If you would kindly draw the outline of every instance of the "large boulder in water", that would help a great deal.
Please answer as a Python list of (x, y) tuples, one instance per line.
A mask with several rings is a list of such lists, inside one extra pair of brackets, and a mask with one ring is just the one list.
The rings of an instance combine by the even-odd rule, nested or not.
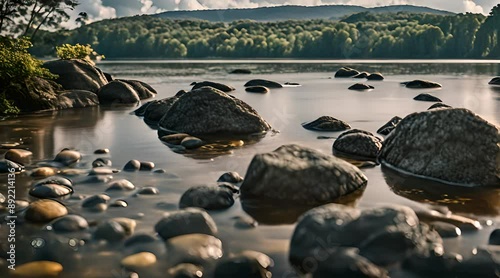
[(341, 67), (335, 74), (335, 78), (341, 78), (352, 77), (358, 75), (360, 72), (357, 70), (347, 67)]
[(55, 110), (61, 108), (59, 96), (62, 90), (59, 84), (52, 81), (36, 77), (30, 77), (17, 87), (14, 87), (9, 84), (2, 84), (2, 89), (4, 89), (6, 99), (10, 100), (17, 107), (23, 112), (31, 112), (43, 110)]
[(152, 125), (156, 125), (169, 110), (178, 99), (177, 95), (172, 97), (151, 101), (146, 103), (138, 109), (135, 112), (137, 116), (143, 116), (146, 123)]
[(131, 85), (121, 81), (115, 80), (110, 82), (98, 90), (97, 94), (101, 104), (114, 104), (118, 103), (123, 104), (132, 104), (136, 103), (140, 101), (140, 99), (137, 93)]
[(358, 168), (340, 159), (319, 152), (315, 150), (297, 145), (292, 144), (282, 146), (273, 152), (255, 155), (249, 166), (243, 183), (240, 189), (242, 199), (257, 199), (261, 198), (307, 205), (316, 205), (328, 203), (361, 188), (367, 184), (367, 178)]
[(493, 85), (500, 85), (500, 77), (495, 77), (491, 80), (490, 80), (488, 84)]
[(214, 134), (223, 135), (244, 135), (269, 131), (271, 127), (254, 109), (244, 102), (223, 92), (211, 87), (202, 87), (202, 88), (191, 91), (182, 95), (165, 114), (159, 123), (159, 128), (178, 133), (185, 133), (197, 136)]
[[(426, 225), (421, 225), (417, 216), (413, 210), (407, 207), (392, 205), (361, 210), (336, 204), (328, 204), (313, 209), (305, 213), (299, 220), (292, 237), (290, 247), (289, 260), (298, 271), (304, 274), (329, 266), (345, 248), (355, 248), (359, 250), (359, 255), (352, 257), (357, 261), (364, 261), (364, 257), (377, 266), (388, 266), (401, 262), (406, 258), (425, 253), (432, 246), (442, 248), (442, 240), (437, 232), (433, 231)], [(372, 276), (355, 276), (359, 277), (374, 277)]]
[(379, 160), (384, 164), (404, 171), (450, 183), (463, 184), (474, 186), (493, 186), (500, 187), (500, 129), (467, 109), (449, 108), (447, 109), (436, 109), (411, 114), (404, 118), (390, 134), (384, 142)]
[(45, 62), (43, 66), (53, 73), (58, 75), (58, 77), (55, 81), (59, 84), (66, 90), (86, 90), (96, 92), (101, 87), (108, 83), (107, 79), (102, 71), (85, 60), (79, 59), (75, 59), (71, 60), (57, 60)]
[(253, 79), (244, 84), (245, 87), (264, 86), (262, 87), (271, 88), (282, 88), (283, 86), (283, 85), (277, 82), (268, 80), (258, 79)]
[(157, 93), (155, 89), (153, 88), (148, 84), (141, 81), (136, 80), (132, 80), (116, 79), (125, 83), (126, 83), (132, 87), (137, 93), (140, 99), (146, 99), (154, 97)]
[(407, 87), (405, 88), (420, 89), (439, 88), (443, 87), (442, 86), (441, 84), (431, 81), (425, 80), (414, 80), (412, 81), (402, 82), (401, 84), (405, 86)]

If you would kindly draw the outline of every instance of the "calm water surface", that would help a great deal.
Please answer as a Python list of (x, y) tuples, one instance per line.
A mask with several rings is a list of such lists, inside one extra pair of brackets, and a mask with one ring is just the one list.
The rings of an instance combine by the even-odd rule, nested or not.
[[(156, 99), (172, 96), (181, 89), (188, 90), (190, 82), (208, 80), (222, 82), (236, 87), (234, 95), (251, 105), (280, 133), (274, 136), (268, 135), (258, 143), (237, 149), (231, 154), (208, 159), (195, 159), (174, 153), (158, 140), (156, 131), (147, 126), (142, 119), (130, 114), (136, 107), (97, 107), (23, 116), (0, 121), (0, 142), (21, 142), (33, 152), (35, 162), (53, 158), (63, 147), (77, 148), (85, 155), (79, 168), (90, 169), (92, 162), (97, 156), (92, 153), (96, 148), (109, 148), (114, 167), (120, 168), (131, 159), (154, 161), (157, 168), (167, 169), (167, 175), (147, 173), (118, 173), (113, 178), (126, 178), (138, 186), (154, 185), (159, 188), (161, 195), (136, 197), (121, 196), (130, 203), (127, 209), (112, 208), (101, 214), (82, 212), (79, 208), (79, 201), (71, 199), (65, 201), (73, 212), (81, 214), (90, 220), (100, 221), (111, 217), (122, 216), (138, 219), (137, 232), (154, 233), (153, 227), (165, 211), (175, 210), (181, 194), (191, 186), (214, 182), (225, 171), (237, 171), (243, 176), (254, 154), (271, 151), (284, 144), (295, 143), (318, 149), (329, 154), (334, 140), (317, 140), (317, 135), (335, 136), (340, 133), (322, 133), (305, 130), (300, 124), (323, 115), (329, 115), (348, 122), (352, 127), (374, 132), (396, 114), (401, 117), (413, 112), (425, 110), (433, 103), (414, 101), (413, 97), (420, 93), (431, 93), (453, 107), (466, 107), (498, 126), (500, 119), (500, 90), (486, 84), (492, 77), (500, 74), (499, 61), (474, 62), (466, 61), (417, 62), (413, 61), (352, 61), (348, 63), (336, 61), (270, 61), (108, 61), (98, 64), (101, 69), (123, 79), (139, 79), (152, 85), (158, 92)], [(369, 180), (367, 188), (351, 204), (360, 207), (368, 207), (380, 204), (394, 203), (408, 205), (414, 208), (422, 207), (423, 203), (447, 205), (454, 212), (479, 218), (483, 224), (492, 219), (493, 224), (478, 232), (466, 232), (460, 239), (445, 240), (447, 250), (461, 252), (466, 258), (474, 246), (486, 244), (489, 233), (500, 226), (500, 191), (455, 190), (427, 182), (393, 175), (376, 167), (363, 170)], [(262, 222), (256, 229), (244, 230), (235, 228), (233, 217), (246, 215), (238, 199), (234, 206), (226, 211), (210, 213), (217, 222), (226, 253), (250, 248), (268, 254), (275, 260), (274, 277), (292, 277), (287, 259), (289, 241), (294, 228), (293, 212), (287, 211), (281, 214), (248, 212)], [(118, 247), (94, 248), (83, 246), (79, 252), (61, 251), (59, 260), (64, 262), (68, 277), (83, 274), (104, 277), (115, 277), (120, 270), (118, 263), (122, 256)], [(353, 83), (366, 81), (355, 79), (332, 79), (335, 71), (345, 65), (370, 72), (379, 71), (385, 75), (385, 81), (365, 82), (375, 86), (375, 90), (364, 92), (351, 91), (347, 89)], [(275, 89), (265, 95), (245, 93), (243, 84), (253, 78), (262, 78), (282, 82), (298, 82), (303, 86)], [(18, 263), (34, 258), (29, 241), (42, 233), (40, 226), (21, 224), (19, 229), (26, 248), (18, 258)], [(414, 79), (427, 79), (441, 83), (444, 88), (436, 90), (413, 90), (402, 87), (398, 83)], [(78, 185), (74, 191), (81, 196), (104, 192), (106, 185)], [(29, 179), (21, 174), (18, 178), (17, 198), (28, 199)], [(237, 68), (248, 68), (254, 72), (250, 75), (232, 75), (227, 72)], [(85, 261), (73, 260), (65, 252), (81, 254)], [(0, 183), (0, 193), (6, 194), (6, 185)]]

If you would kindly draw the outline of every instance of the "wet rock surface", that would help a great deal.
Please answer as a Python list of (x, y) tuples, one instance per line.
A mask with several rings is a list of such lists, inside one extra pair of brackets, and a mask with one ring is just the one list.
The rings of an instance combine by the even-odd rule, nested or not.
[(34, 202), (29, 205), (25, 212), (25, 219), (29, 221), (41, 223), (45, 223), (67, 214), (69, 213), (65, 206), (60, 203), (56, 201), (50, 200), (39, 200)]
[(270, 92), (270, 91), (267, 87), (263, 86), (250, 86), (245, 88), (245, 91), (252, 93), (258, 93), (265, 94)]
[(317, 119), (313, 121), (304, 123), (301, 125), (306, 129), (316, 131), (343, 131), (351, 128), (351, 126), (347, 123), (341, 120), (334, 118), (330, 116), (322, 116)]
[(374, 135), (372, 133), (356, 129), (354, 129), (343, 133), (337, 137), (332, 147), (334, 155), (338, 156), (351, 158), (357, 160), (367, 160), (376, 161), (382, 147), (382, 140)]
[(442, 86), (441, 84), (434, 82), (426, 80), (415, 80), (411, 81), (403, 82), (401, 84), (405, 86), (406, 88), (419, 89), (437, 88), (441, 88)]
[(227, 188), (215, 186), (197, 186), (189, 189), (182, 195), (179, 204), (179, 208), (193, 207), (197, 207), (202, 208), (208, 210), (217, 210), (226, 209), (230, 207), (234, 204), (233, 192)]
[(335, 74), (335, 78), (343, 78), (352, 77), (358, 75), (360, 72), (357, 70), (347, 67), (341, 67)]
[[(314, 272), (315, 268), (309, 268), (307, 261), (312, 261), (321, 273), (334, 273), (335, 269), (339, 271), (351, 271), (360, 272), (364, 269), (374, 273), (385, 274), (379, 266), (388, 266), (413, 256), (424, 253), (430, 245), (441, 245), (442, 241), (438, 234), (429, 229), (426, 225), (421, 225), (414, 211), (407, 207), (401, 206), (390, 206), (380, 207), (363, 210), (355, 209), (335, 204), (328, 204), (311, 210), (303, 215), (296, 226), (290, 245), (289, 261), (301, 272), (306, 273)], [(350, 265), (363, 265), (367, 266), (360, 269), (350, 269)], [(346, 250), (342, 248), (352, 248), (359, 249), (358, 253)], [(340, 263), (338, 267), (330, 269), (335, 263)]]
[(477, 186), (498, 186), (500, 182), (500, 150), (499, 146), (500, 138), (499, 128), (466, 109), (438, 109), (411, 114), (402, 120), (393, 132), (388, 136), (384, 142), (380, 158), (383, 163), (414, 174), (437, 179), (447, 182)]
[(222, 175), (221, 175), (217, 181), (218, 182), (219, 182), (238, 183), (243, 181), (243, 178), (239, 173), (235, 172), (227, 172)]
[(352, 90), (367, 90), (374, 89), (374, 86), (369, 85), (367, 84), (357, 83), (353, 85), (352, 85), (347, 89)]
[(101, 104), (134, 104), (139, 102), (140, 98), (138, 94), (130, 84), (121, 81), (114, 80), (100, 88), (97, 92), (98, 97)]
[(272, 152), (254, 156), (241, 187), (241, 198), (246, 199), (254, 199), (265, 198), (279, 200), (308, 205), (327, 203), (357, 190), (366, 185), (368, 179), (356, 167), (342, 160), (299, 145), (284, 145)]
[(215, 89), (208, 87), (203, 87), (199, 89), (191, 91), (181, 96), (177, 102), (170, 108), (159, 123), (159, 127), (167, 130), (174, 131), (178, 133), (187, 133), (193, 135), (221, 134), (235, 135), (259, 133), (265, 132), (271, 129), (270, 125), (252, 108), (244, 102)]
[(221, 91), (224, 92), (230, 92), (235, 90), (235, 88), (231, 86), (229, 86), (225, 84), (209, 81), (203, 81), (201, 82), (194, 82), (190, 85), (193, 85), (192, 90), (195, 90), (204, 87), (208, 86)]
[(183, 235), (192, 234), (217, 235), (217, 227), (211, 216), (204, 210), (196, 208), (187, 208), (185, 209), (169, 213), (167, 213), (155, 226), (155, 230), (164, 240), (168, 240), (171, 238)]
[(437, 102), (442, 102), (442, 100), (432, 95), (428, 94), (420, 94), (416, 96), (412, 99), (419, 101)]
[(280, 88), (284, 87), (280, 83), (273, 81), (261, 79), (253, 79), (244, 84), (245, 87), (249, 87), (260, 86), (268, 88)]

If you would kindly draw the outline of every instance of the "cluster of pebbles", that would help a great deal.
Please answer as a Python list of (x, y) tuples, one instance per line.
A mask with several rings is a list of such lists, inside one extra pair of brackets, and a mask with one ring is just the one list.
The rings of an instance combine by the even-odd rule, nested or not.
[[(0, 162), (0, 173), (7, 173), (12, 169), (29, 178), (28, 200), (16, 200), (16, 215), (21, 220), (18, 229), (34, 229), (39, 238), (30, 242), (31, 247), (43, 250), (20, 262), (15, 271), (6, 272), (6, 251), (2, 245), (0, 276), (11, 275), (17, 277), (55, 277), (72, 268), (65, 263), (83, 264), (88, 259), (73, 254), (86, 250), (121, 250), (120, 257), (110, 269), (122, 269), (117, 277), (270, 277), (274, 262), (268, 255), (252, 250), (230, 253), (220, 238), (221, 233), (211, 214), (228, 209), (239, 202), (249, 215), (232, 217), (237, 229), (255, 229), (258, 225), (250, 207), (266, 207), (271, 215), (280, 208), (301, 207), (305, 208), (292, 221), (297, 223), (290, 241), (289, 260), (297, 275), (308, 277), (451, 277), (495, 277), (499, 274), (500, 234), (498, 229), (492, 231), (487, 245), (477, 247), (468, 254), (458, 254), (446, 249), (443, 240), (482, 229), (485, 223), (436, 208), (412, 208), (396, 205), (384, 205), (361, 209), (335, 203), (340, 199), (363, 192), (369, 180), (356, 165), (389, 165), (420, 175), (451, 183), (463, 181), (472, 186), (495, 185), (495, 145), (498, 141), (498, 129), (466, 109), (449, 108), (433, 95), (421, 94), (414, 100), (438, 102), (425, 111), (412, 114), (404, 118), (394, 117), (377, 131), (384, 139), (366, 130), (353, 129), (348, 123), (330, 116), (324, 116), (301, 125), (306, 129), (314, 131), (341, 132), (332, 144), (332, 155), (295, 144), (284, 145), (271, 152), (254, 155), (244, 178), (235, 172), (224, 173), (216, 182), (190, 187), (181, 195), (176, 205), (166, 204), (168, 212), (157, 218), (153, 227), (143, 227), (142, 216), (127, 217), (113, 213), (111, 208), (126, 209), (132, 197), (163, 194), (154, 186), (137, 186), (126, 178), (132, 172), (148, 172), (160, 175), (167, 172), (163, 169), (157, 169), (152, 161), (129, 160), (121, 169), (114, 168), (109, 149), (96, 149), (91, 164), (78, 150), (64, 149), (50, 161), (31, 163), (31, 151), (11, 148)], [(191, 109), (182, 110), (185, 105), (204, 111), (204, 118), (218, 119), (231, 112), (244, 124), (235, 124), (229, 119), (221, 125), (224, 131), (266, 132), (272, 128), (249, 105), (225, 93), (233, 91), (233, 87), (210, 81), (194, 82), (191, 92), (180, 92), (174, 97), (150, 103), (136, 111), (136, 115), (154, 114), (150, 122), (167, 130), (185, 129), (192, 132), (159, 133), (160, 140), (177, 152), (198, 151), (215, 146), (201, 135), (210, 134), (216, 126), (202, 118), (194, 124), (177, 125)], [(422, 168), (419, 163), (429, 157), (441, 155), (440, 161), (449, 160), (460, 146), (454, 139), (463, 129), (470, 129), (484, 137), (460, 138), (469, 144), (480, 142), (484, 155), (472, 162), (487, 168), (461, 167), (452, 163)], [(247, 92), (266, 93), (271, 88), (282, 88), (281, 84), (268, 80), (254, 79), (245, 84)], [(384, 80), (382, 74), (362, 72), (349, 68), (341, 68), (334, 77), (365, 78), (369, 80)], [(209, 110), (197, 107), (197, 101), (214, 100), (226, 110), (212, 118)], [(433, 138), (435, 130), (423, 129), (430, 118), (439, 130), (446, 130), (452, 122), (460, 125), (445, 133), (452, 137)], [(440, 88), (439, 84), (421, 79), (403, 83), (408, 88)], [(55, 238), (71, 234), (69, 243), (74, 253), (67, 254), (59, 250), (60, 244)], [(435, 145), (438, 139), (448, 143), (451, 149), (435, 154), (423, 146)], [(90, 195), (78, 194), (82, 184), (97, 184), (105, 186)], [(374, 89), (371, 85), (358, 83), (352, 89)], [(236, 140), (235, 146), (244, 145), (242, 140)], [(4, 206), (1, 211), (6, 216), (8, 208)], [(347, 163), (360, 160), (367, 164)], [(140, 228), (151, 233), (136, 232)], [(96, 259), (104, 253), (96, 253)], [(421, 138), (412, 141), (419, 134)]]

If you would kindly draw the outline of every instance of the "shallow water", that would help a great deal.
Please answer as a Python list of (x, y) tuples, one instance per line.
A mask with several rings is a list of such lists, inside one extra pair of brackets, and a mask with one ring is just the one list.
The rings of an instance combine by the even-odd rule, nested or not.
[[(500, 121), (500, 90), (487, 84), (492, 77), (500, 74), (500, 61), (442, 61), (438, 62), (392, 61), (352, 61), (348, 64), (337, 61), (270, 61), (233, 62), (219, 61), (190, 62), (168, 61), (107, 61), (98, 65), (101, 69), (123, 79), (138, 79), (152, 85), (158, 92), (156, 99), (172, 96), (181, 89), (189, 89), (190, 82), (208, 80), (229, 84), (236, 88), (234, 95), (250, 105), (280, 133), (267, 136), (258, 142), (233, 150), (231, 154), (208, 159), (196, 159), (175, 153), (158, 140), (156, 131), (147, 126), (142, 119), (130, 114), (136, 107), (101, 107), (69, 110), (16, 117), (0, 121), (0, 143), (17, 142), (29, 148), (34, 154), (34, 162), (50, 159), (64, 147), (80, 149), (84, 156), (79, 168), (90, 169), (93, 160), (104, 155), (94, 155), (93, 150), (100, 148), (109, 148), (114, 167), (121, 169), (128, 160), (135, 159), (155, 162), (157, 168), (167, 169), (167, 175), (140, 172), (115, 174), (114, 179), (127, 178), (137, 186), (154, 185), (160, 190), (160, 195), (135, 197), (124, 195), (114, 197), (127, 200), (130, 206), (124, 209), (112, 208), (101, 214), (82, 212), (75, 198), (63, 201), (75, 212), (95, 221), (121, 216), (138, 219), (137, 232), (154, 233), (154, 225), (165, 211), (175, 210), (181, 194), (191, 186), (214, 182), (225, 171), (237, 171), (243, 176), (254, 154), (271, 151), (284, 144), (298, 143), (330, 154), (333, 140), (318, 140), (316, 136), (338, 136), (333, 132), (320, 133), (303, 129), (300, 124), (323, 115), (328, 115), (348, 122), (352, 127), (374, 132), (395, 115), (402, 117), (410, 113), (427, 109), (433, 103), (414, 101), (413, 97), (420, 93), (431, 93), (453, 107), (465, 107), (498, 125)], [(367, 188), (349, 202), (351, 206), (366, 207), (387, 203), (403, 204), (416, 208), (426, 203), (444, 205), (454, 212), (479, 218), (483, 224), (494, 220), (478, 232), (467, 232), (457, 239), (445, 240), (447, 249), (468, 256), (474, 246), (486, 244), (489, 233), (500, 226), (500, 190), (479, 191), (475, 189), (447, 188), (435, 183), (402, 176), (376, 167), (362, 169), (369, 181)], [(288, 246), (294, 226), (293, 221), (303, 210), (275, 213), (244, 208), (261, 222), (256, 229), (244, 230), (234, 227), (234, 216), (246, 215), (238, 199), (233, 207), (224, 211), (210, 213), (218, 225), (226, 253), (246, 249), (264, 252), (275, 260), (274, 277), (294, 277), (287, 261)], [(82, 246), (77, 253), (69, 249), (57, 255), (57, 259), (62, 260), (67, 278), (75, 274), (104, 277), (117, 277), (120, 272), (121, 249), (117, 246), (93, 248)], [(303, 86), (275, 89), (266, 95), (246, 93), (242, 84), (253, 78), (262, 78), (282, 82), (298, 82)], [(334, 71), (342, 66), (350, 66), (361, 70), (382, 72), (386, 79), (382, 81), (368, 81), (361, 79), (333, 79)], [(398, 83), (415, 79), (427, 79), (443, 84), (443, 89), (417, 90), (404, 88)], [(44, 234), (39, 226), (22, 223), (17, 227), (25, 244), (29, 245), (30, 240)], [(74, 187), (77, 195), (89, 195), (104, 192), (106, 185), (85, 184)], [(17, 176), (17, 198), (31, 200), (27, 192), (30, 179), (22, 174)], [(361, 92), (347, 90), (349, 86), (357, 82), (363, 82), (375, 86), (374, 90)], [(33, 247), (27, 246), (18, 257), (18, 264), (46, 254), (31, 255)], [(237, 68), (248, 68), (254, 72), (250, 75), (234, 75), (227, 72)], [(64, 252), (83, 255), (84, 261), (72, 258)], [(5, 179), (1, 178), (0, 193), (6, 195)], [(58, 238), (65, 247), (67, 238)]]

